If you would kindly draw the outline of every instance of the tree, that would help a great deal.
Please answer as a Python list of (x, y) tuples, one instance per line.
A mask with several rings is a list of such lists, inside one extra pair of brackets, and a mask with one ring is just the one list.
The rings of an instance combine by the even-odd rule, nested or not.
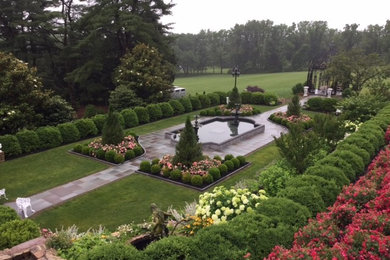
[(137, 97), (134, 91), (128, 86), (123, 85), (119, 85), (119, 86), (114, 89), (116, 90), (111, 91), (110, 95), (109, 102), (111, 108), (116, 111), (120, 111), (127, 108), (139, 106), (142, 106), (144, 103), (141, 98)]
[(118, 114), (113, 112), (113, 109), (110, 108), (109, 111), (108, 116), (105, 122), (102, 132), (102, 143), (105, 144), (111, 144), (116, 145), (123, 141), (124, 135), (124, 133), (121, 125), (119, 119)]
[(151, 47), (145, 44), (138, 44), (132, 51), (125, 54), (121, 61), (121, 63), (116, 70), (116, 74), (114, 81), (116, 85), (123, 85), (133, 90), (138, 97), (148, 103), (162, 101), (170, 96), (170, 91), (172, 87), (173, 78), (171, 76), (173, 72), (173, 65), (163, 60), (163, 58), (156, 48)]
[(197, 137), (194, 129), (191, 123), (189, 115), (187, 117), (185, 127), (180, 134), (180, 139), (176, 147), (176, 152), (173, 161), (174, 164), (181, 163), (184, 165), (189, 166), (194, 162), (202, 159), (202, 151), (201, 144), (198, 143)]
[(228, 107), (230, 108), (234, 108), (236, 104), (241, 104), (241, 98), (239, 93), (238, 90), (237, 86), (234, 86), (229, 96), (229, 102)]
[(287, 116), (291, 116), (293, 115), (299, 117), (301, 114), (301, 107), (298, 95), (294, 95), (291, 102), (288, 104), (287, 115)]

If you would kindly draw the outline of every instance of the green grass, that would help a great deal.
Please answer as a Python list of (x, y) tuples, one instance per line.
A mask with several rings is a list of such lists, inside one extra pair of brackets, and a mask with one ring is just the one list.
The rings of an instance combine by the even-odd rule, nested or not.
[[(297, 83), (302, 83), (306, 80), (307, 72), (286, 72), (284, 73), (252, 74), (242, 74), (237, 80), (237, 88), (241, 91), (249, 85), (253, 86), (254, 85), (261, 87), (267, 92), (274, 93), (281, 97), (287, 98), (291, 96), (292, 94), (291, 88)], [(174, 82), (174, 85), (186, 88), (187, 93), (193, 94), (198, 93), (202, 93), (205, 91), (208, 93), (216, 91), (222, 91), (226, 92), (231, 90), (234, 85), (234, 78), (229, 74), (223, 74), (221, 75), (212, 75), (177, 78)]]

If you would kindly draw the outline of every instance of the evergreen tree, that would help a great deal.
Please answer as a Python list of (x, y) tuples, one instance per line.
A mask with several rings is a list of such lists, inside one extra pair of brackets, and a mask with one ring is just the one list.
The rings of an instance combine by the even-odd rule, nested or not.
[(105, 122), (102, 133), (102, 143), (105, 144), (112, 144), (116, 145), (122, 141), (124, 137), (124, 133), (121, 125), (119, 120), (118, 113), (114, 113), (112, 109), (110, 107), (109, 111), (108, 116)]
[(181, 163), (187, 166), (189, 166), (194, 162), (202, 159), (202, 153), (201, 144), (198, 143), (197, 137), (194, 129), (191, 123), (189, 115), (186, 120), (185, 127), (180, 134), (180, 139), (176, 147), (176, 153), (173, 159), (173, 164)]
[(294, 115), (299, 117), (301, 114), (301, 106), (299, 101), (299, 97), (298, 95), (294, 95), (291, 102), (288, 104), (287, 115), (287, 116), (291, 116)]
[(235, 104), (241, 104), (241, 97), (239, 93), (238, 88), (235, 86), (234, 86), (231, 93), (230, 92), (229, 98), (229, 102), (228, 107), (230, 108), (234, 108), (235, 106)]

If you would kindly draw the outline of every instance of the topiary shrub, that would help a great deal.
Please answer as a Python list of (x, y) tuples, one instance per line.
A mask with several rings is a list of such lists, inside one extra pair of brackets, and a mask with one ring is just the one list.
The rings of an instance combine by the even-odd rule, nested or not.
[(123, 118), (124, 118), (125, 126), (127, 128), (131, 128), (139, 125), (138, 117), (137, 116), (136, 112), (132, 109), (125, 109), (120, 112)]
[(16, 133), (16, 137), (18, 140), (23, 153), (29, 153), (38, 150), (40, 147), (40, 141), (38, 136), (36, 132), (31, 130), (24, 129)]
[(195, 109), (193, 108), (191, 100), (187, 97), (182, 97), (184, 98), (180, 98), (179, 101), (182, 105), (184, 107), (184, 111), (187, 113), (197, 109)]
[(151, 244), (143, 251), (144, 259), (154, 260), (167, 259), (188, 259), (192, 256), (193, 248), (192, 239), (187, 237), (179, 236), (169, 236), (171, 237), (164, 238)]
[(161, 166), (158, 164), (155, 164), (151, 165), (151, 173), (155, 175), (159, 174), (161, 171)]
[(107, 115), (105, 114), (100, 114), (93, 116), (92, 119), (98, 131), (98, 133), (101, 133), (105, 122), (107, 117)]
[(2, 135), (4, 136), (0, 136), (0, 142), (2, 145), (2, 149), (6, 157), (6, 158), (16, 156), (21, 154), (22, 153), (22, 149), (16, 136), (12, 135)]
[(15, 210), (10, 207), (2, 205), (0, 205), (0, 225), (1, 225), (7, 222), (14, 220), (19, 219), (19, 217)]
[(169, 178), (173, 180), (181, 180), (182, 176), (182, 174), (181, 170), (177, 169), (175, 169), (171, 171), (170, 174)]
[(301, 114), (301, 107), (298, 95), (294, 95), (291, 101), (288, 105), (288, 106), (286, 114), (288, 116), (295, 116), (299, 117)]
[(343, 142), (336, 146), (336, 151), (349, 151), (357, 155), (361, 158), (362, 158), (364, 165), (368, 165), (370, 162), (371, 161), (369, 153), (365, 150), (355, 145)]
[(319, 160), (317, 163), (317, 165), (328, 165), (336, 167), (340, 169), (345, 175), (349, 180), (351, 182), (355, 181), (356, 177), (355, 171), (353, 170), (352, 165), (348, 162), (341, 158), (329, 155), (323, 159)]
[(315, 216), (316, 214), (325, 210), (325, 204), (320, 195), (315, 189), (314, 187), (310, 186), (303, 186), (301, 187), (288, 187), (279, 191), (277, 195), (278, 197), (282, 197), (290, 199), (307, 207), (310, 211), (312, 215), (310, 216)]
[(133, 150), (135, 154), (136, 158), (137, 157), (143, 154), (144, 152), (143, 148), (142, 147), (138, 145), (139, 146), (134, 147)]
[(238, 169), (240, 166), (240, 162), (237, 158), (234, 158), (230, 160), (232, 161), (234, 165), (234, 169)]
[(80, 119), (75, 121), (74, 122), (74, 123), (78, 129), (80, 134), (80, 138), (84, 138), (97, 135), (98, 131), (97, 127), (95, 125), (93, 120), (91, 119)]
[(242, 104), (252, 104), (252, 93), (250, 92), (243, 92), (239, 95), (241, 95)]
[(207, 95), (203, 94), (204, 95), (199, 95), (198, 97), (201, 104), (201, 107), (204, 108), (210, 107), (211, 102), (210, 101), (209, 97)]
[(121, 154), (116, 153), (114, 157), (114, 163), (119, 164), (123, 163), (125, 161), (125, 157)]
[(156, 121), (162, 118), (163, 114), (159, 105), (155, 104), (150, 104), (146, 106), (147, 112), (148, 110), (149, 117), (151, 122)]
[(212, 175), (207, 173), (208, 174), (205, 174), (202, 176), (203, 182), (205, 185), (211, 184), (214, 180)]
[(350, 183), (348, 179), (345, 175), (342, 170), (336, 167), (329, 165), (315, 165), (310, 167), (306, 170), (304, 174), (307, 175), (312, 175), (321, 177), (327, 180), (331, 180), (335, 181), (336, 185), (340, 188)]
[(127, 150), (125, 154), (125, 160), (130, 160), (134, 158), (135, 158), (135, 154), (133, 150)]
[(278, 101), (278, 97), (274, 94), (270, 93), (264, 93), (264, 101), (265, 105), (269, 105), (272, 106), (277, 105)]
[(71, 123), (72, 122), (69, 122), (65, 123), (57, 125), (57, 127), (59, 130), (61, 134), (63, 141), (63, 143), (71, 143), (79, 140), (80, 138), (80, 133), (78, 129), (75, 124)]
[(190, 101), (192, 106), (192, 110), (198, 110), (202, 108), (202, 105), (200, 101), (198, 96), (189, 96)]
[(104, 125), (102, 133), (102, 144), (109, 144), (116, 145), (122, 142), (124, 137), (124, 132), (119, 120), (119, 113), (114, 113), (111, 108), (110, 108), (107, 119)]
[(337, 150), (333, 152), (330, 155), (334, 157), (338, 157), (343, 159), (349, 163), (350, 163), (354, 171), (357, 175), (362, 175), (364, 171), (365, 167), (365, 165), (361, 157), (360, 157), (356, 154), (350, 151), (347, 151)]
[(171, 169), (167, 168), (169, 167), (164, 167), (162, 170), (162, 175), (167, 178), (171, 177), (170, 176)]
[(285, 184), (288, 179), (291, 178), (291, 174), (288, 170), (281, 167), (277, 165), (273, 165), (260, 172), (258, 182), (260, 187), (264, 189), (269, 196), (276, 196), (277, 193), (281, 190), (285, 188)]
[(221, 176), (223, 176), (227, 174), (228, 172), (228, 168), (226, 164), (222, 164), (218, 166), (219, 171), (220, 169)]
[(218, 94), (214, 93), (208, 93), (207, 95), (210, 101), (210, 106), (216, 106), (220, 104), (220, 98)]
[(0, 227), (0, 250), (7, 248), (10, 248), (14, 246), (24, 242), (40, 236), (40, 230), (38, 225), (29, 219), (21, 220), (17, 219), (2, 224)]
[(213, 167), (209, 169), (208, 172), (213, 178), (213, 180), (217, 180), (221, 178), (221, 174), (219, 168), (215, 167)]
[(218, 95), (220, 100), (220, 104), (226, 104), (226, 100), (227, 94), (226, 92), (216, 91), (218, 92), (212, 92)]
[(251, 100), (253, 104), (261, 105), (265, 105), (265, 103), (264, 94), (262, 93), (252, 93), (252, 97)]
[(150, 123), (150, 119), (149, 114), (147, 109), (143, 107), (138, 106), (134, 108), (135, 113), (136, 113), (140, 124)]
[(375, 148), (370, 141), (369, 141), (363, 138), (365, 137), (357, 136), (356, 134), (352, 134), (352, 135), (348, 137), (344, 140), (343, 139), (342, 144), (351, 144), (359, 147), (365, 150), (369, 153), (371, 159), (375, 154)]
[(105, 158), (105, 151), (102, 149), (100, 149), (96, 151), (96, 157), (99, 159), (104, 160)]
[(232, 160), (228, 160), (223, 163), (227, 166), (228, 169), (228, 172), (230, 172), (234, 170), (234, 162), (233, 164)]
[[(377, 125), (378, 128), (371, 127), (369, 126), (365, 127), (365, 124), (363, 124), (362, 127), (361, 126), (356, 134), (358, 136), (362, 135), (364, 136), (374, 144), (377, 151), (383, 147), (385, 143), (385, 139), (384, 138), (385, 134), (383, 130), (378, 126)], [(372, 138), (368, 137), (367, 135), (372, 136), (374, 137)]]
[(203, 186), (203, 180), (201, 176), (199, 175), (193, 175), (191, 178), (191, 184), (194, 186), (200, 187)]
[(174, 115), (176, 115), (183, 114), (185, 111), (185, 109), (183, 105), (177, 100), (173, 99), (174, 100), (170, 100), (169, 103), (173, 110)]
[(242, 166), (246, 164), (246, 158), (243, 156), (238, 156), (236, 157), (240, 162), (240, 166)]
[(189, 184), (191, 181), (191, 177), (192, 177), (190, 173), (186, 172), (184, 174), (183, 172), (181, 179), (183, 183)]
[(82, 151), (83, 145), (79, 144), (78, 144), (74, 146), (73, 151), (79, 153), (83, 152)]
[(47, 126), (45, 127), (41, 127), (36, 130), (36, 132), (39, 138), (40, 142), (41, 148), (46, 149), (57, 147), (61, 145), (62, 143), (62, 137), (60, 131), (55, 127), (51, 126)]
[(90, 151), (91, 151), (90, 147), (89, 147), (86, 145), (85, 144), (82, 148), (81, 153), (84, 155), (90, 155)]
[(304, 92), (304, 87), (302, 83), (297, 83), (296, 85), (292, 87), (292, 91), (293, 95), (303, 94)]
[(216, 155), (212, 158), (216, 160), (222, 161), (222, 160), (221, 156), (217, 155)]
[(162, 112), (162, 117), (165, 118), (173, 116), (174, 112), (172, 107), (171, 106), (168, 102), (165, 102), (157, 104), (159, 105)]
[(230, 160), (234, 158), (235, 157), (231, 154), (226, 154), (224, 158), (224, 161)]
[(152, 160), (151, 163), (152, 165), (157, 164), (159, 164), (160, 160), (159, 158), (156, 158)]
[(113, 150), (109, 150), (111, 151), (106, 151), (105, 155), (105, 159), (106, 161), (114, 163), (115, 161), (116, 152)]
[(152, 172), (151, 171), (151, 165), (149, 161), (142, 161), (140, 164), (140, 171), (148, 173)]

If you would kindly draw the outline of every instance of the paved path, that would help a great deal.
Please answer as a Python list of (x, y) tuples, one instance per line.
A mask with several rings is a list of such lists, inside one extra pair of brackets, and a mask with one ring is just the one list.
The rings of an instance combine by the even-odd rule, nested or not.
[[(141, 161), (146, 160), (151, 160), (155, 158), (160, 158), (166, 154), (175, 154), (175, 148), (170, 142), (170, 140), (165, 138), (165, 133), (185, 125), (181, 125), (172, 127), (142, 136), (140, 136), (139, 141), (146, 151), (144, 155), (134, 160), (118, 166), (115, 166), (88, 176), (31, 196), (30, 195), (32, 207), (36, 212), (55, 206), (80, 195), (132, 174), (138, 168)], [(222, 156), (228, 152), (234, 155), (245, 155), (252, 152), (273, 141), (274, 136), (279, 137), (281, 133), (286, 133), (287, 129), (268, 120), (269, 115), (275, 112), (288, 110), (286, 105), (252, 117), (257, 123), (265, 125), (265, 129), (264, 133), (260, 134), (236, 144), (230, 145), (225, 151), (220, 152), (209, 150), (202, 151), (209, 156), (220, 155)], [(16, 209), (15, 201), (4, 204)], [(29, 211), (27, 215), (31, 216), (33, 212)]]

